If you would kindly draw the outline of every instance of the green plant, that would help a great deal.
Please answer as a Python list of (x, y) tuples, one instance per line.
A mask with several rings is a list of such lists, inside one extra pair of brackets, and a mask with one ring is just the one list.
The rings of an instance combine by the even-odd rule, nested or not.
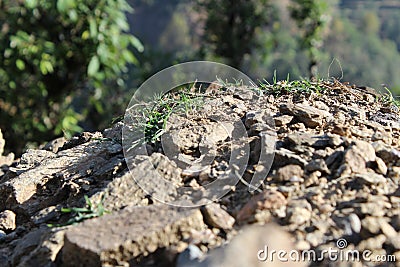
[(127, 33), (129, 27), (125, 14), (132, 10), (125, 0), (56, 0), (52, 1), (38, 0), (2, 0), (0, 4), (0, 77), (0, 128), (4, 131), (8, 146), (19, 154), (27, 141), (44, 141), (63, 133), (68, 137), (81, 129), (77, 124), (86, 118), (91, 110), (98, 112), (104, 111), (104, 99), (117, 94), (118, 87), (123, 85), (122, 74), (127, 71), (127, 65), (138, 62), (129, 48), (134, 48), (140, 51), (144, 48), (135, 37)]
[(195, 112), (201, 104), (201, 94), (197, 93), (191, 93), (189, 88), (195, 88), (195, 83), (189, 87), (185, 87), (177, 88), (170, 92), (164, 95), (156, 95), (153, 100), (147, 103), (138, 111), (136, 111), (135, 120), (136, 122), (134, 126), (141, 129), (144, 129), (144, 137), (136, 141), (133, 145), (134, 148), (141, 145), (144, 143), (156, 144), (160, 139), (160, 138), (165, 132), (168, 120), (173, 113), (178, 115), (183, 114), (187, 116), (191, 112)]
[(312, 80), (306, 79), (296, 80), (290, 81), (289, 73), (287, 76), (287, 79), (282, 81), (277, 81), (276, 73), (275, 71), (272, 84), (268, 82), (265, 78), (260, 84), (260, 89), (271, 93), (276, 96), (279, 96), (289, 94), (309, 94), (313, 93), (320, 94), (327, 89), (326, 85), (328, 82), (321, 79), (310, 79)]
[(393, 96), (393, 94), (391, 90), (385, 86), (384, 89), (385, 89), (385, 93), (381, 96), (380, 100), (384, 103), (396, 106), (396, 107), (400, 108), (400, 100), (395, 98), (399, 98), (399, 96)]
[(76, 224), (83, 221), (87, 219), (89, 219), (102, 216), (107, 213), (110, 213), (104, 209), (103, 204), (104, 198), (104, 194), (100, 202), (95, 206), (92, 203), (86, 194), (84, 197), (86, 203), (86, 207), (82, 208), (77, 207), (67, 208), (62, 208), (61, 211), (63, 213), (71, 213), (73, 216), (66, 223), (60, 224), (48, 224), (49, 227), (59, 227)]

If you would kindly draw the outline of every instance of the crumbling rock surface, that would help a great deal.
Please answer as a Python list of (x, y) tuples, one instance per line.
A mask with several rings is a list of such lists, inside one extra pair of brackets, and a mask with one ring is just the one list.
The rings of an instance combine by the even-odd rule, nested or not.
[[(281, 266), (282, 262), (259, 261), (257, 253), (266, 247), (301, 252), (315, 252), (317, 258), (328, 249), (362, 251), (370, 250), (372, 256), (387, 255), (385, 266), (399, 266), (400, 252), (400, 114), (393, 104), (366, 90), (335, 82), (325, 82), (319, 85), (325, 89), (317, 93), (311, 91), (301, 93), (282, 91), (281, 95), (266, 91), (261, 92), (243, 87), (217, 90), (206, 96), (199, 112), (170, 115), (165, 132), (161, 139), (170, 145), (147, 144), (149, 154), (137, 156), (129, 167), (123, 154), (121, 130), (125, 125), (121, 122), (101, 133), (83, 133), (69, 140), (56, 140), (37, 150), (29, 150), (17, 161), (1, 155), (4, 142), (0, 136), (0, 266), (235, 266)], [(203, 186), (214, 182), (223, 177), (234, 177), (235, 167), (230, 165), (230, 157), (235, 147), (244, 148), (247, 144), (250, 149), (248, 161), (242, 168), (244, 173), (228, 193), (207, 206), (189, 208), (170, 206), (159, 202), (156, 196), (143, 189), (152, 188), (166, 202), (179, 205), (180, 189), (189, 187), (200, 196), (204, 193)], [(89, 199), (93, 208), (102, 207), (106, 212), (101, 216), (69, 224), (76, 214), (62, 212), (62, 208), (84, 207)], [(375, 266), (377, 262), (365, 260), (341, 262), (323, 256), (321, 261), (315, 260), (298, 263), (305, 265)], [(253, 175), (263, 171), (268, 173), (262, 184), (249, 192), (249, 184)], [(238, 122), (245, 130), (247, 135), (236, 138)], [(276, 137), (276, 142), (271, 145), (266, 137)], [(266, 155), (272, 157), (270, 162), (261, 158)], [(284, 244), (280, 245), (274, 240), (282, 240)]]

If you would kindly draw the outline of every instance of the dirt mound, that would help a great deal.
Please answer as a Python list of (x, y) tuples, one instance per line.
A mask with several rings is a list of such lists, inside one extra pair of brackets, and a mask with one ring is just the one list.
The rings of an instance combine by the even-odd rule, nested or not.
[[(286, 263), (268, 252), (284, 249), (290, 265), (357, 264), (356, 255), (367, 266), (375, 266), (379, 260), (388, 265), (395, 264), (395, 258), (400, 258), (400, 194), (398, 187), (400, 176), (400, 115), (397, 103), (389, 94), (383, 95), (367, 88), (359, 88), (338, 82), (312, 81), (282, 82), (255, 88), (227, 85), (197, 93), (193, 90), (159, 99), (158, 106), (143, 112), (146, 154), (125, 159), (121, 132), (126, 125), (120, 122), (101, 133), (84, 133), (70, 140), (55, 140), (39, 150), (29, 150), (17, 161), (2, 165), (0, 175), (0, 266), (258, 266), (279, 266)], [(204, 198), (216, 198), (215, 204), (186, 208), (181, 203), (203, 204)], [(220, 191), (210, 195), (204, 188), (222, 180)], [(266, 173), (261, 185), (252, 181), (255, 175)], [(245, 164), (233, 165), (234, 159), (245, 156)], [(296, 256), (308, 255), (303, 262), (294, 260)], [(333, 250), (339, 258), (333, 257), (326, 252)], [(159, 203), (160, 199), (175, 206)]]

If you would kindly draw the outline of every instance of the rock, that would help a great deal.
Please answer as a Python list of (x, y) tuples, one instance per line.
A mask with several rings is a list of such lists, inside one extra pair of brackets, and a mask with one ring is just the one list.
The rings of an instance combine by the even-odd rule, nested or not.
[(311, 219), (312, 209), (310, 204), (307, 200), (303, 199), (298, 199), (300, 200), (294, 200), (290, 202), (287, 208), (288, 220), (289, 223), (298, 226), (302, 225), (309, 221)]
[(60, 148), (64, 146), (64, 145), (67, 141), (68, 140), (63, 137), (62, 137), (55, 139), (49, 142), (42, 147), (39, 148), (41, 149), (52, 152), (53, 153), (57, 153)]
[[(198, 267), (221, 266), (239, 267), (246, 266), (271, 266), (275, 267), (284, 266), (307, 266), (300, 261), (292, 260), (288, 254), (283, 257), (289, 261), (279, 261), (275, 253), (279, 251), (284, 251), (288, 253), (295, 249), (291, 236), (280, 227), (274, 224), (269, 224), (264, 226), (255, 226), (247, 227), (226, 246), (215, 250), (208, 254), (204, 261), (200, 262), (190, 262), (176, 267)], [(271, 254), (273, 250), (275, 255)]]
[(377, 217), (380, 217), (385, 215), (385, 209), (386, 211), (385, 204), (381, 202), (369, 202), (365, 203), (362, 203), (356, 206), (359, 206), (359, 213), (362, 214), (369, 215)]
[(103, 191), (97, 193), (90, 198), (92, 203), (99, 203), (103, 198), (103, 205), (105, 210), (112, 211), (116, 211), (128, 206), (143, 206), (148, 205), (148, 199), (146, 198), (146, 194), (135, 181), (135, 180), (132, 176), (132, 172), (126, 171), (119, 175), (114, 178), (107, 186)]
[(388, 169), (385, 163), (381, 158), (377, 157), (375, 163), (376, 163), (376, 167), (375, 170), (379, 173), (385, 175), (387, 174)]
[(358, 216), (357, 215), (353, 213), (354, 214), (350, 214), (349, 219), (350, 225), (352, 229), (355, 233), (359, 233), (361, 230), (361, 222)]
[(366, 173), (367, 162), (371, 162), (376, 160), (375, 150), (371, 144), (367, 142), (358, 140), (359, 141), (353, 141), (350, 147), (345, 151), (342, 163), (343, 173), (341, 174), (358, 173)]
[(285, 182), (290, 181), (295, 177), (301, 178), (304, 174), (304, 172), (302, 168), (298, 165), (287, 165), (283, 167), (278, 169), (276, 173), (276, 179), (281, 182)]
[(9, 210), (4, 210), (6, 211), (0, 212), (0, 230), (7, 231), (11, 231), (15, 230), (16, 226), (16, 216), (14, 212)]
[(310, 233), (306, 235), (306, 241), (310, 243), (311, 246), (315, 247), (322, 243), (324, 239), (324, 235), (321, 231), (317, 230), (315, 231)]
[(287, 115), (282, 115), (280, 116), (274, 117), (274, 121), (276, 126), (283, 126), (288, 124), (293, 120), (293, 116)]
[(180, 267), (191, 266), (194, 264), (198, 264), (203, 258), (204, 257), (204, 253), (196, 246), (191, 244), (177, 257), (176, 267)]
[(323, 119), (327, 117), (332, 116), (329, 112), (315, 108), (311, 106), (300, 104), (284, 104), (280, 106), (280, 112), (284, 114), (288, 114), (294, 116), (300, 121), (304, 123), (307, 127), (314, 128), (318, 126), (322, 126), (323, 122)]
[(60, 230), (53, 230), (55, 231), (50, 231), (42, 236), (41, 240), (37, 247), (27, 254), (22, 257), (18, 265), (22, 267), (39, 266), (46, 266), (50, 267), (55, 265), (57, 256), (64, 243), (64, 231)]
[(40, 245), (42, 237), (43, 236), (47, 233), (48, 233), (49, 229), (46, 227), (42, 227), (30, 232), (23, 237), (17, 244), (12, 253), (10, 260), (12, 266), (17, 266), (20, 262), (23, 257), (24, 256), (28, 255), (35, 249)]
[(146, 255), (153, 252), (158, 248), (165, 247), (190, 237), (191, 230), (204, 228), (202, 215), (198, 209), (178, 208), (165, 205), (152, 205), (147, 207), (131, 207), (115, 213), (105, 215), (101, 217), (86, 221), (66, 231), (62, 253), (62, 260), (63, 266), (89, 266), (110, 265), (129, 266), (129, 261), (134, 258), (140, 255)]
[(236, 216), (236, 220), (240, 223), (242, 223), (247, 220), (251, 218), (257, 210), (276, 210), (287, 204), (286, 200), (282, 193), (275, 191), (263, 191), (263, 192), (252, 197), (239, 211)]
[(309, 172), (319, 171), (328, 174), (330, 174), (330, 170), (328, 169), (327, 165), (323, 159), (316, 159), (312, 161), (305, 166), (305, 169)]
[(28, 165), (26, 166), (31, 167), (39, 165), (43, 160), (47, 159), (51, 159), (55, 157), (56, 155), (52, 152), (45, 150), (40, 150), (28, 149), (21, 157), (20, 164), (24, 165)]
[(273, 167), (280, 167), (285, 165), (288, 164), (298, 165), (302, 167), (306, 165), (307, 161), (293, 152), (289, 150), (282, 148), (275, 150), (275, 155), (273, 165)]
[(124, 125), (123, 122), (119, 122), (115, 124), (110, 128), (105, 129), (102, 133), (104, 138), (108, 138), (113, 140), (119, 143), (122, 143), (122, 129)]
[(385, 131), (381, 131), (377, 130), (372, 136), (371, 139), (372, 141), (376, 141), (381, 140), (385, 143), (389, 145), (393, 144), (392, 143), (392, 138), (390, 134)]
[(384, 234), (383, 236), (382, 234), (374, 237), (369, 238), (364, 240), (359, 243), (358, 247), (357, 247), (359, 251), (371, 250), (380, 249), (387, 239)]
[(324, 148), (331, 145), (332, 141), (332, 137), (328, 135), (314, 135), (307, 133), (292, 133), (287, 136), (287, 138), (288, 142), (294, 145), (304, 145), (315, 148)]
[(377, 156), (381, 158), (386, 164), (390, 164), (396, 162), (398, 162), (400, 159), (400, 151), (396, 149), (386, 145), (380, 141), (375, 141), (377, 142), (373, 142), (372, 145), (373, 146)]
[(363, 183), (368, 185), (375, 184), (383, 183), (387, 182), (387, 179), (383, 176), (379, 174), (377, 174), (373, 172), (368, 172), (370, 173), (360, 174), (356, 174), (355, 177), (356, 179), (361, 181)]
[(235, 224), (235, 219), (231, 216), (217, 204), (216, 203), (212, 203), (208, 205), (207, 205), (202, 209), (204, 218), (206, 223), (211, 226), (214, 227), (226, 230), (232, 229), (234, 222)]
[[(60, 201), (60, 199), (66, 198), (68, 193), (72, 188), (66, 186), (62, 187), (65, 182), (70, 184), (72, 180), (88, 176), (90, 174), (95, 177), (104, 176), (108, 173), (112, 174), (117, 166), (123, 161), (122, 157), (118, 155), (122, 150), (122, 146), (111, 141), (95, 141), (82, 144), (74, 147), (68, 150), (61, 151), (57, 155), (51, 152), (43, 150), (34, 152), (30, 152), (22, 157), (21, 162), (15, 169), (19, 175), (9, 180), (4, 183), (0, 184), (0, 210), (9, 209), (13, 210), (17, 207), (30, 214)], [(43, 191), (38, 195), (38, 189)], [(19, 174), (18, 170), (23, 170)]]

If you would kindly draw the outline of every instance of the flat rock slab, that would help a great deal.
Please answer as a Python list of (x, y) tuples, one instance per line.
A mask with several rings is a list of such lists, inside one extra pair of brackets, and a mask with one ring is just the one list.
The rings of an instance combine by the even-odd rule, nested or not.
[(129, 266), (129, 262), (139, 255), (146, 255), (153, 252), (158, 248), (166, 247), (177, 243), (181, 240), (188, 238), (192, 230), (200, 230), (205, 228), (202, 216), (199, 209), (180, 208), (159, 204), (142, 207), (129, 207), (117, 213), (110, 214), (94, 219), (86, 221), (68, 230), (65, 235), (64, 244), (62, 251), (62, 258), (63, 266)]
[(93, 172), (93, 176), (103, 174), (113, 170), (113, 167), (123, 160), (113, 156), (121, 153), (122, 149), (121, 145), (111, 141), (96, 141), (89, 142), (55, 154), (51, 152), (43, 150), (31, 150), (21, 158), (21, 163), (15, 169), (16, 176), (0, 185), (0, 210), (10, 209), (12, 210), (16, 208), (23, 209), (30, 215), (42, 208), (60, 193), (59, 186), (53, 191), (39, 197), (37, 193), (39, 187), (42, 187), (51, 181), (60, 185), (66, 181), (88, 176), (88, 173)]

